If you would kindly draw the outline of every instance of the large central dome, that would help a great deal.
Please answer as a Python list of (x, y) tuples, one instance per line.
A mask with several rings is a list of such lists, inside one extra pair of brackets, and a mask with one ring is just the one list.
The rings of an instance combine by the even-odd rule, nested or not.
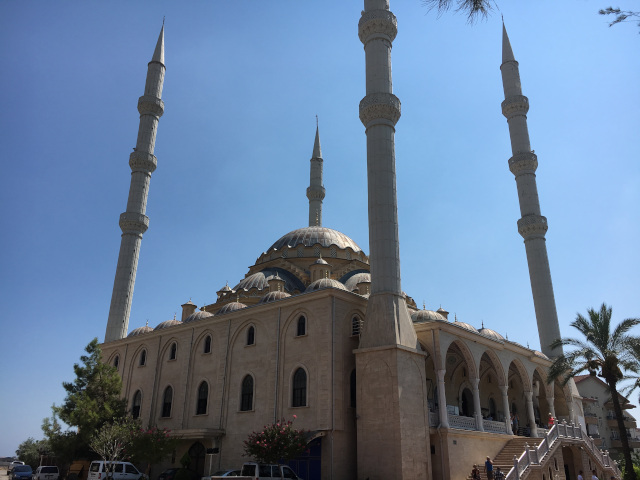
[(319, 244), (323, 247), (329, 247), (333, 245), (340, 249), (345, 249), (349, 248), (355, 252), (362, 252), (362, 250), (351, 238), (340, 232), (332, 229), (318, 226), (310, 226), (292, 231), (283, 236), (272, 245), (267, 251), (278, 250), (286, 246), (292, 248), (301, 245), (309, 247)]

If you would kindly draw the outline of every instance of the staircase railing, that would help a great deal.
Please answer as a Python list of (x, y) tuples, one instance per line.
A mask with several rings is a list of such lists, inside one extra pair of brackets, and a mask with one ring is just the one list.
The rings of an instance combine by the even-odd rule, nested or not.
[(579, 425), (569, 424), (564, 421), (554, 425), (550, 430), (543, 435), (542, 440), (537, 447), (531, 447), (526, 443), (524, 452), (519, 458), (514, 455), (514, 466), (506, 476), (506, 480), (519, 480), (529, 466), (541, 464), (546, 454), (555, 446), (557, 442), (561, 442), (563, 438), (578, 439), (583, 441), (586, 447), (597, 460), (605, 467), (611, 468), (614, 474), (617, 478), (621, 478), (621, 473), (616, 463), (611, 460), (608, 452), (599, 450), (592, 438), (583, 431)]

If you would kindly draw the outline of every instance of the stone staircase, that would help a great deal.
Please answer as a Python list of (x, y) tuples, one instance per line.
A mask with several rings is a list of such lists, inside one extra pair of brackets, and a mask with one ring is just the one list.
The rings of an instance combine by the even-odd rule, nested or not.
[[(517, 436), (510, 440), (496, 456), (492, 458), (495, 474), (496, 467), (500, 467), (505, 477), (511, 468), (513, 468), (513, 459), (514, 455), (519, 458), (525, 452), (525, 444), (528, 444), (531, 448), (537, 446), (542, 440), (542, 438), (537, 438)], [(485, 462), (486, 458), (484, 458), (478, 461), (478, 466), (481, 472), (481, 479), (486, 480)], [(466, 480), (471, 480), (471, 475), (469, 475)]]

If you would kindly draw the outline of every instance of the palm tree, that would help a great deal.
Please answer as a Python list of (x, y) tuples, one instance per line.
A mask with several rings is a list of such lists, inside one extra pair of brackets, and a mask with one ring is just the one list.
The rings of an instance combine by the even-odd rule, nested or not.
[(549, 383), (557, 379), (562, 379), (565, 385), (573, 376), (588, 371), (590, 375), (597, 375), (604, 379), (610, 390), (620, 436), (625, 463), (625, 480), (636, 480), (635, 473), (633, 469), (630, 449), (623, 417), (617, 385), (624, 378), (623, 370), (635, 371), (637, 367), (632, 354), (632, 347), (638, 343), (640, 339), (628, 334), (629, 330), (640, 323), (640, 319), (636, 318), (625, 319), (611, 331), (612, 308), (603, 303), (599, 310), (588, 309), (588, 319), (578, 313), (575, 321), (570, 324), (579, 331), (584, 338), (563, 338), (555, 341), (550, 345), (553, 349), (563, 346), (570, 346), (574, 349), (555, 358), (549, 370), (548, 379)]

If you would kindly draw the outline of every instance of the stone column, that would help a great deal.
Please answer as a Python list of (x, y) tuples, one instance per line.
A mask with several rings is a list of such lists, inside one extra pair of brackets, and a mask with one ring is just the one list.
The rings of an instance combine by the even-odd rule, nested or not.
[(140, 119), (136, 147), (130, 155), (129, 162), (132, 173), (129, 194), (126, 211), (120, 215), (119, 224), (122, 231), (121, 241), (105, 337), (105, 342), (117, 340), (126, 336), (127, 332), (142, 237), (149, 225), (149, 218), (145, 215), (151, 174), (156, 169), (157, 163), (154, 151), (158, 122), (164, 111), (164, 104), (161, 98), (165, 73), (164, 56), (164, 27), (163, 25), (151, 62), (149, 62), (144, 94), (138, 101), (138, 108)]
[(533, 401), (533, 395), (530, 391), (525, 393), (526, 401), (529, 420), (530, 429), (531, 433), (531, 437), (537, 437), (537, 427), (535, 421), (535, 417)]
[(512, 435), (513, 433), (510, 418), (510, 409), (508, 397), (508, 385), (499, 387), (502, 393), (503, 403), (503, 407), (505, 414), (505, 419), (506, 433)]
[(439, 412), (440, 426), (443, 428), (449, 428), (448, 415), (446, 402), (445, 381), (446, 370), (442, 369), (443, 370), (437, 370), (436, 374), (437, 376), (438, 398), (439, 406)]
[(474, 409), (476, 421), (476, 428), (480, 431), (484, 431), (483, 422), (483, 418), (481, 412), (481, 407), (479, 389), (479, 379), (476, 378), (471, 381), (473, 387), (473, 391)]

